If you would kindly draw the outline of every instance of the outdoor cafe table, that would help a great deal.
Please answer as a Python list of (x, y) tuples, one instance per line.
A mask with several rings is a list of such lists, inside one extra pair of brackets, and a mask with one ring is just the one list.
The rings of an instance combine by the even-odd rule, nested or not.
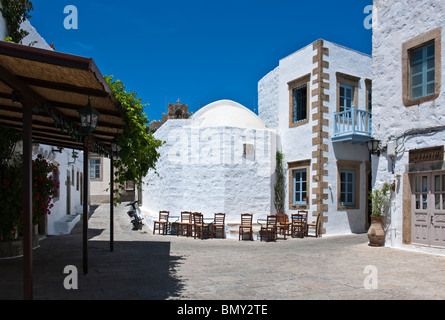
[[(179, 222), (180, 218), (180, 216), (169, 216), (168, 221), (169, 226), (168, 229), (167, 234), (173, 235), (176, 234), (177, 230), (177, 223)], [(211, 235), (210, 229), (211, 231), (211, 227), (214, 221), (214, 218), (203, 218), (206, 230), (207, 230), (206, 233), (209, 239)], [(208, 222), (206, 224), (206, 221), (210, 221)]]
[[(257, 223), (262, 227), (267, 224), (267, 219), (257, 219)], [(304, 227), (307, 223), (307, 218), (305, 217), (303, 217), (303, 225)], [(261, 237), (261, 236), (259, 233), (257, 236), (257, 239)], [(289, 221), (290, 225), (292, 224), (292, 221)]]
[[(168, 234), (172, 235), (177, 233), (177, 223), (179, 222), (180, 216), (169, 216), (168, 219), (168, 227), (167, 234)], [(171, 222), (170, 223), (171, 219), (176, 219), (175, 221)]]

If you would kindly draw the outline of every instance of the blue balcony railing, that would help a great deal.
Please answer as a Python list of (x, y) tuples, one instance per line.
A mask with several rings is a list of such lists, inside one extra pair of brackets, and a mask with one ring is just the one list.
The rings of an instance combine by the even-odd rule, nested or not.
[(334, 131), (333, 142), (347, 141), (354, 142), (365, 142), (370, 140), (372, 136), (372, 112), (358, 109), (354, 108), (348, 108), (344, 111), (336, 113), (334, 113)]

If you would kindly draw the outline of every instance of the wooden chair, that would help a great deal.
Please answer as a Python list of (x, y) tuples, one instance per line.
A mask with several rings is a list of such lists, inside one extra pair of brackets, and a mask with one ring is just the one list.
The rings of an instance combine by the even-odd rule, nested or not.
[(192, 217), (192, 213), (188, 211), (185, 211), (181, 212), (181, 222), (178, 222), (177, 225), (177, 236), (182, 235), (184, 235), (184, 230), (185, 232), (185, 234), (188, 238), (191, 234), (192, 229), (191, 231), (193, 221)]
[(167, 234), (168, 226), (169, 211), (160, 211), (159, 214), (159, 220), (154, 222), (153, 234), (155, 234), (156, 230), (159, 230), (159, 234), (161, 234), (161, 230), (162, 230), (162, 234), (165, 235)]
[(244, 236), (245, 234), (249, 235), (251, 241), (253, 241), (253, 230), (252, 226), (253, 214), (244, 213), (246, 214), (241, 214), (241, 224), (239, 228), (239, 239), (240, 241), (242, 237), (244, 240)]
[(307, 223), (306, 226), (306, 235), (308, 236), (312, 236), (310, 235), (309, 234), (309, 228), (313, 228), (315, 233), (314, 237), (319, 237), (320, 235), (320, 220), (321, 216), (319, 213), (316, 218), (316, 221), (312, 221), (311, 223)]
[(214, 221), (212, 225), (212, 229), (211, 234), (212, 234), (212, 238), (214, 238), (215, 234), (221, 234), (222, 238), (225, 239), (225, 213), (215, 213), (214, 217)]
[(193, 213), (193, 218), (194, 224), (193, 222), (194, 232), (194, 239), (199, 238), (201, 238), (202, 241), (204, 238), (205, 229), (209, 227), (204, 222), (204, 221), (202, 213)]
[(303, 238), (305, 232), (305, 228), (304, 215), (302, 214), (292, 214), (291, 219), (291, 235), (293, 239), (295, 237), (295, 233), (298, 232), (300, 238)]
[(264, 236), (266, 242), (269, 242), (271, 238), (274, 242), (277, 238), (277, 216), (275, 215), (269, 215), (268, 217), (267, 215), (267, 220), (266, 225), (261, 227), (260, 232), (260, 240), (262, 241)]
[(303, 215), (304, 228), (305, 232), (304, 234), (307, 235), (307, 227), (309, 212), (305, 210), (299, 210), (298, 213), (299, 214)]
[(195, 221), (194, 217), (197, 213), (199, 215), (202, 213), (196, 212), (191, 212), (191, 216), (190, 217), (191, 221), (190, 232), (190, 236), (193, 237), (195, 236), (195, 226), (194, 228)]
[(289, 218), (287, 214), (283, 213), (279, 213), (275, 216), (277, 216), (277, 236), (278, 234), (282, 234), (284, 235), (284, 239), (286, 240), (286, 236), (289, 234), (290, 230), (291, 223), (289, 222)]

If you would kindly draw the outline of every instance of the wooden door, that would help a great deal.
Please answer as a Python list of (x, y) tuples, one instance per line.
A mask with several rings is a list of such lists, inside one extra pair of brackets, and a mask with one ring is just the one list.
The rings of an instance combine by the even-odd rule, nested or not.
[(418, 244), (432, 246), (445, 247), (445, 172), (422, 173), (414, 175), (413, 178), (412, 211), (412, 229), (413, 235), (412, 240), (413, 244)]
[(433, 182), (432, 191), (433, 202), (432, 205), (432, 211), (430, 219), (431, 226), (430, 235), (431, 245), (434, 246), (445, 247), (445, 172), (432, 174), (432, 184)]

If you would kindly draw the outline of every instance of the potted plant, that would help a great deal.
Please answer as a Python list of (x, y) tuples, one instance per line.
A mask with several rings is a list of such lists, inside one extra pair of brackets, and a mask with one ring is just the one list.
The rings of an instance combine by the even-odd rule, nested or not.
[(386, 181), (380, 189), (375, 189), (369, 193), (369, 198), (372, 203), (371, 221), (371, 225), (368, 232), (369, 246), (382, 246), (385, 238), (385, 234), (383, 226), (384, 215), (390, 202), (391, 198), (391, 185)]

